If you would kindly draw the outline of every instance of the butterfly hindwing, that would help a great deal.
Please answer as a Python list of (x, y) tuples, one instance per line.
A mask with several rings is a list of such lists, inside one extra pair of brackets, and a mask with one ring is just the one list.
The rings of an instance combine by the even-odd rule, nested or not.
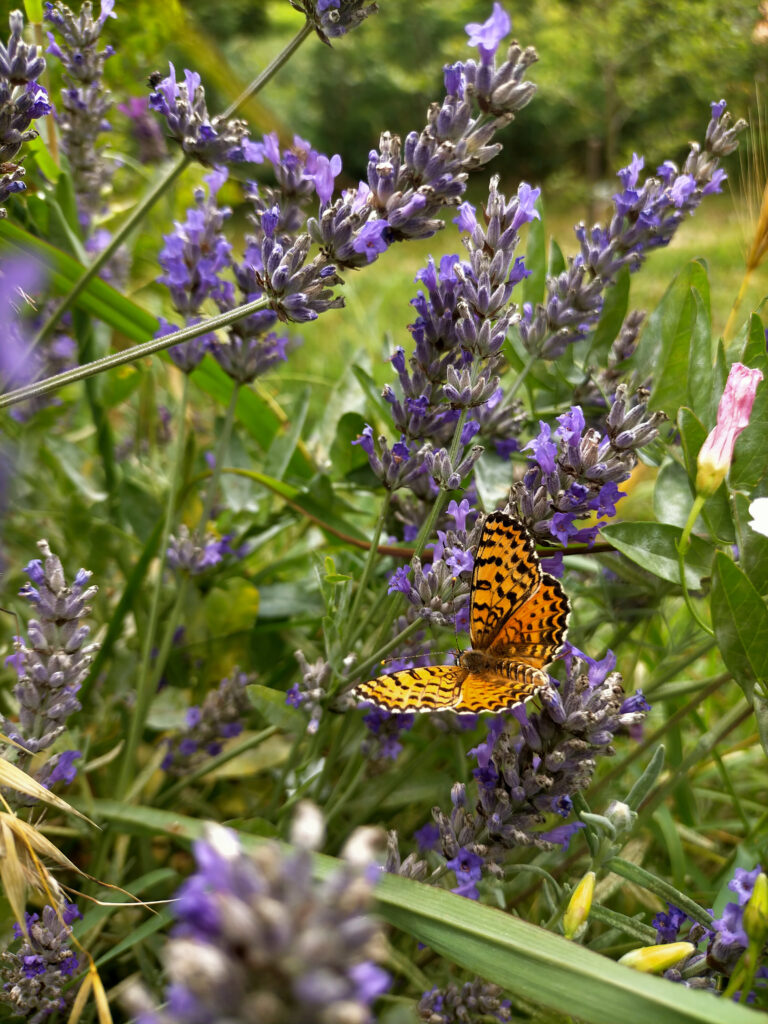
[(489, 648), (490, 653), (519, 660), (541, 669), (548, 664), (560, 653), (567, 634), (570, 604), (559, 580), (548, 574), (542, 573), (541, 583), (538, 589), (526, 600), (504, 621)]
[(494, 641), (503, 625), (538, 589), (542, 575), (533, 540), (529, 532), (520, 521), (504, 513), (494, 512), (486, 518), (475, 559), (472, 582), (470, 616), (470, 635), (472, 647), (479, 650), (487, 649)]
[(467, 675), (466, 669), (454, 665), (440, 665), (402, 670), (358, 685), (353, 693), (362, 700), (370, 701), (390, 712), (435, 711), (451, 709), (460, 697), (463, 682)]
[(549, 678), (547, 674), (529, 665), (511, 660), (501, 659), (498, 663), (495, 671), (468, 673), (462, 685), (460, 700), (450, 709), (459, 714), (469, 713), (493, 712), (497, 713), (511, 710), (527, 700), (549, 684)]

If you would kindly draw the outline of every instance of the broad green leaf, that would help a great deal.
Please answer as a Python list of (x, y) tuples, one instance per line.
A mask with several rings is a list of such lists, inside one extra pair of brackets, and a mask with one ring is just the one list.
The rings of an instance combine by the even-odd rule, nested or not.
[(285, 692), (272, 689), (260, 684), (251, 684), (246, 689), (252, 704), (270, 725), (275, 725), (290, 732), (299, 733), (306, 729), (306, 716), (296, 709), (286, 704), (286, 696)]
[[(679, 585), (680, 581), (677, 546), (683, 530), (670, 524), (647, 522), (612, 523), (602, 528), (601, 534), (614, 547), (632, 561), (660, 578)], [(702, 578), (709, 576), (715, 549), (712, 544), (694, 535), (685, 558), (686, 586), (695, 590), (700, 588)]]
[(599, 321), (592, 340), (587, 359), (595, 362), (600, 366), (604, 365), (612, 344), (618, 335), (627, 312), (629, 302), (630, 280), (629, 268), (623, 267), (615, 282), (606, 289), (604, 302)]
[(303, 616), (316, 617), (322, 613), (322, 605), (316, 589), (308, 589), (308, 583), (290, 582), (262, 585), (259, 591), (259, 604), (258, 617), (259, 621), (286, 619)]
[(523, 301), (534, 305), (544, 302), (546, 273), (546, 240), (542, 201), (540, 197), (535, 204), (540, 216), (532, 220), (529, 225), (525, 261), (525, 268), (530, 274), (523, 280)]
[(687, 400), (687, 378), (689, 345), (696, 314), (696, 306), (691, 289), (695, 288), (701, 295), (705, 308), (709, 307), (709, 287), (706, 270), (701, 262), (693, 261), (684, 267), (670, 285), (660, 303), (651, 314), (641, 334), (638, 346), (630, 361), (630, 366), (636, 369), (640, 379), (652, 378), (656, 381), (649, 408), (664, 410), (672, 420), (676, 420), (678, 408)]
[[(693, 494), (697, 472), (697, 460), (699, 451), (707, 435), (705, 428), (701, 422), (689, 408), (682, 408), (679, 413), (678, 421), (684, 456), (692, 493)], [(716, 538), (732, 544), (735, 540), (735, 532), (728, 500), (727, 489), (722, 485), (704, 504), (702, 515), (711, 533)]]
[(510, 462), (499, 457), (492, 450), (486, 452), (475, 465), (474, 479), (482, 507), (487, 510), (493, 510), (505, 498), (513, 481), (513, 466)]
[(701, 295), (697, 289), (692, 289), (692, 295), (695, 307), (695, 317), (690, 342), (687, 377), (688, 381), (687, 401), (700, 419), (706, 419), (709, 414), (712, 398), (712, 393), (714, 353), (709, 312)]
[(740, 494), (733, 494), (732, 502), (737, 530), (739, 553), (739, 563), (757, 591), (763, 596), (768, 594), (768, 537), (753, 529), (749, 524), (751, 520), (748, 509), (750, 502), (750, 498)]
[(686, 470), (675, 460), (671, 459), (662, 465), (654, 485), (653, 501), (654, 513), (660, 522), (674, 525), (681, 528), (685, 525), (693, 502), (693, 498)]
[(768, 679), (768, 609), (750, 580), (741, 568), (722, 552), (718, 552), (715, 558), (711, 602), (712, 620), (716, 638), (725, 664), (739, 682)]
[[(710, 1024), (716, 1018), (719, 1024), (756, 1024), (762, 1017), (749, 1008), (722, 999), (713, 1004), (713, 994), (670, 984), (667, 980), (641, 974), (501, 910), (478, 904), (449, 892), (391, 874), (382, 874), (374, 890), (378, 913), (392, 924), (468, 971), (500, 985), (515, 996), (552, 1011), (595, 1024)], [(98, 818), (117, 823), (126, 831), (165, 835), (186, 842), (202, 835), (204, 824), (196, 819), (149, 807), (126, 805), (118, 801), (94, 800), (90, 808)], [(324, 879), (339, 868), (340, 861), (327, 856), (313, 855), (315, 876)], [(257, 837), (239, 834), (244, 848), (253, 849), (265, 842)]]
[(51, 157), (44, 139), (42, 135), (36, 137), (25, 144), (26, 151), (30, 153), (41, 172), (48, 180), (55, 183), (58, 179), (61, 173), (61, 169), (57, 163)]
[(768, 447), (765, 442), (768, 437), (768, 359), (763, 325), (757, 314), (753, 314), (750, 323), (749, 336), (743, 352), (745, 365), (763, 371), (763, 380), (758, 386), (748, 426), (737, 440), (728, 480), (729, 485), (732, 489), (750, 492), (764, 479), (768, 470)]
[(364, 416), (356, 412), (345, 412), (337, 422), (335, 435), (330, 447), (329, 456), (331, 464), (331, 472), (333, 479), (338, 480), (344, 479), (351, 472), (369, 465), (367, 456), (360, 445), (353, 443), (361, 434), (365, 426)]

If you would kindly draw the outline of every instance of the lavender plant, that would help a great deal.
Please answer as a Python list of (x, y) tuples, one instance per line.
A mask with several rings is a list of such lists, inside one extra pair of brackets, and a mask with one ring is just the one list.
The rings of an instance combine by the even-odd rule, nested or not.
[[(436, 34), (432, 8), (407, 13), (411, 52), (425, 34), (424, 69), (444, 46), (443, 88), (413, 131), (399, 114), (345, 148), (296, 131), (288, 89), (247, 106), (307, 40), (293, 80), (309, 102), (316, 37), (350, 59), (379, 19), (368, 0), (296, 0), (296, 35), (221, 114), (192, 27), (150, 13), (185, 63), (151, 75), (148, 101), (137, 101), (131, 59), (107, 60), (138, 24), (136, 11), (104, 0), (99, 8), (46, 5), (51, 55), (62, 64), (63, 90), (43, 93), (39, 32), (14, 11), (0, 64), (5, 150), (0, 199), (13, 195), (0, 235), (0, 303), (10, 326), (2, 353), (0, 480), (7, 610), (30, 538), (56, 535), (60, 561), (43, 542), (20, 597), (36, 614), (14, 643), (4, 706), (0, 878), (19, 927), (2, 959), (7, 1012), (38, 1021), (124, 996), (127, 1015), (148, 1022), (279, 1021), (499, 1020), (533, 1014), (643, 1023), (654, 1015), (749, 1024), (748, 1001), (764, 1009), (768, 904), (762, 816), (768, 577), (759, 511), (765, 498), (765, 329), (757, 316), (719, 345), (703, 263), (686, 265), (650, 317), (638, 310), (633, 273), (660, 276), (649, 254), (667, 244), (722, 184), (743, 123), (714, 102), (703, 142), (643, 179), (644, 158), (633, 155), (603, 223), (576, 226), (576, 252), (566, 259), (551, 245), (529, 125), (511, 123), (533, 98), (536, 51), (511, 39), (511, 18), (499, 3), (465, 27), (471, 60)], [(401, 714), (354, 699), (354, 686), (380, 674), (452, 672), (470, 629), (476, 555), (488, 514), (502, 509), (531, 536), (544, 572), (560, 576), (572, 610), (567, 643), (530, 702), (502, 715)], [(339, 119), (372, 88), (382, 109), (387, 78), (367, 66), (364, 88), (334, 87)], [(72, 934), (74, 910), (58, 898), (75, 867), (90, 875), (74, 882), (96, 901)], [(94, 590), (84, 569), (69, 584), (61, 564), (91, 566), (100, 584), (98, 645), (83, 624)], [(144, 166), (123, 158), (110, 123), (118, 110), (132, 121)], [(216, 24), (233, 83), (251, 51), (222, 36), (236, 9)], [(54, 127), (35, 143), (33, 125), (53, 104), (64, 161), (58, 166)], [(523, 663), (548, 627), (533, 620), (528, 638), (504, 654)], [(384, 9), (377, 59), (386, 52), (398, 14)], [(64, 798), (33, 787), (73, 783), (79, 763), (86, 767)], [(417, 277), (406, 334), (404, 280)], [(118, 250), (133, 267), (133, 278), (113, 273)], [(258, 125), (279, 109), (279, 130), (256, 131)], [(626, 125), (615, 150), (633, 152)], [(512, 157), (489, 170), (504, 143)], [(32, 189), (23, 194), (21, 153)]]

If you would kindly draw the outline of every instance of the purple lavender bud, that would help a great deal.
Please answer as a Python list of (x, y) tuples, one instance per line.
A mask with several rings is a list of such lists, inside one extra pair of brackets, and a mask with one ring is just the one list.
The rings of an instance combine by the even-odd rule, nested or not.
[(378, 4), (373, 0), (289, 0), (292, 6), (303, 13), (321, 40), (330, 46), (330, 38), (338, 38), (357, 28), (368, 17), (378, 11)]
[(467, 1023), (494, 1019), (503, 1022), (511, 1020), (510, 1001), (502, 998), (502, 990), (497, 986), (479, 979), (475, 979), (460, 986), (453, 982), (442, 989), (435, 987), (423, 994), (418, 1004), (419, 1017), (433, 1024), (452, 1024), (458, 1020)]

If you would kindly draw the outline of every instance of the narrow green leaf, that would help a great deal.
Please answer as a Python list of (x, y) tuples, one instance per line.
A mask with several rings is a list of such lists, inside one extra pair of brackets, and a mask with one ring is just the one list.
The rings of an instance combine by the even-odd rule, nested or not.
[[(660, 578), (672, 583), (680, 584), (677, 545), (682, 533), (682, 529), (669, 524), (649, 522), (613, 523), (602, 528), (601, 534), (614, 547), (632, 561)], [(686, 583), (690, 589), (699, 589), (703, 577), (710, 575), (715, 549), (712, 544), (694, 535), (685, 558)]]
[(694, 901), (675, 887), (638, 865), (627, 861), (619, 857), (613, 857), (605, 862), (603, 867), (653, 893), (666, 902), (672, 903), (682, 909), (695, 921), (707, 928), (711, 928), (712, 917)]
[(637, 810), (646, 797), (653, 789), (663, 769), (665, 757), (665, 747), (660, 744), (655, 750), (641, 777), (636, 781), (624, 802), (633, 810)]
[(740, 682), (747, 680), (752, 681), (768, 678), (768, 609), (750, 580), (739, 566), (721, 551), (715, 557), (711, 605), (713, 628), (725, 664)]
[(226, 472), (246, 477), (265, 487), (282, 498), (293, 508), (310, 518), (319, 526), (334, 535), (345, 539), (350, 538), (362, 541), (367, 540), (358, 529), (346, 520), (332, 511), (332, 505), (294, 486), (259, 472), (236, 468), (228, 468)]
[(606, 290), (604, 302), (599, 321), (590, 346), (588, 357), (588, 361), (594, 361), (600, 366), (605, 365), (605, 360), (611, 347), (621, 328), (628, 309), (630, 286), (630, 274), (628, 268), (624, 267), (620, 272), (615, 282)]
[(550, 246), (548, 272), (548, 276), (556, 276), (563, 272), (566, 268), (566, 261), (562, 249), (556, 240), (553, 237), (550, 241)]
[(656, 930), (641, 922), (596, 903), (593, 903), (589, 913), (590, 918), (626, 934), (637, 940), (643, 945), (651, 945), (656, 943)]
[(288, 467), (300, 440), (308, 411), (311, 392), (309, 388), (305, 387), (297, 398), (295, 413), (283, 430), (277, 433), (268, 451), (264, 466), (265, 473), (278, 479), (282, 479)]
[(377, 410), (380, 416), (385, 420), (389, 419), (390, 413), (389, 408), (381, 395), (381, 390), (376, 384), (374, 380), (368, 372), (361, 366), (357, 364), (353, 364), (351, 368), (366, 397), (373, 408)]
[(547, 269), (545, 228), (542, 202), (540, 198), (536, 203), (536, 208), (539, 213), (539, 218), (535, 218), (529, 223), (525, 262), (525, 267), (530, 275), (523, 280), (523, 301), (534, 305), (544, 302), (546, 273)]
[(753, 698), (753, 706), (757, 723), (759, 736), (764, 753), (768, 758), (768, 698), (756, 692)]

